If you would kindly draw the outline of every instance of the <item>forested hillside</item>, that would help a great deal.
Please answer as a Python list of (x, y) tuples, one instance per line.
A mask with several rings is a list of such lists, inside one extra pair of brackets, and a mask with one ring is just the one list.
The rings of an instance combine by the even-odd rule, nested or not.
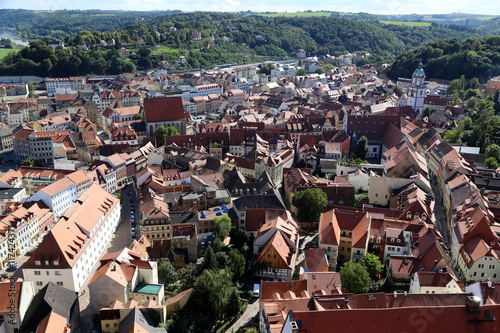
[(73, 35), (82, 30), (96, 31), (111, 31), (135, 23), (139, 19), (145, 20), (162, 15), (179, 12), (181, 11), (153, 11), (149, 12), (131, 11), (80, 10), (38, 11), (19, 9), (0, 9), (0, 28), (10, 28), (15, 29), (21, 38), (38, 39), (45, 37), (56, 38), (62, 38), (68, 35)]
[[(174, 64), (176, 70), (205, 68), (225, 64), (237, 64), (274, 59), (284, 59), (294, 56), (298, 49), (305, 49), (308, 56), (320, 56), (328, 54), (336, 56), (350, 52), (367, 52), (373, 55), (362, 62), (392, 62), (397, 55), (423, 43), (453, 36), (459, 39), (484, 36), (482, 31), (461, 26), (445, 26), (434, 24), (424, 27), (420, 26), (386, 25), (376, 20), (339, 17), (266, 17), (262, 16), (204, 12), (184, 13), (148, 17), (133, 24), (114, 30), (95, 30), (102, 24), (96, 16), (106, 21), (108, 16), (78, 12), (57, 13), (53, 27), (61, 27), (60, 34), (67, 33), (63, 39), (66, 48), (49, 59), (51, 64), (42, 65), (43, 59), (38, 57), (39, 52), (50, 52), (43, 49), (47, 39), (15, 55), (11, 54), (0, 63), (0, 75), (25, 73), (27, 68), (42, 76), (87, 74), (113, 74), (124, 68), (130, 69), (132, 64), (139, 69), (147, 69), (158, 66), (162, 60)], [(28, 15), (23, 20), (39, 33), (49, 24)], [(120, 54), (118, 50), (124, 46), (128, 49), (127, 55)], [(186, 56), (186, 63), (176, 63), (180, 56)], [(129, 12), (129, 19), (137, 19), (137, 13)], [(90, 17), (90, 21), (85, 23), (84, 17)], [(115, 25), (123, 24), (116, 20)], [(56, 33), (51, 29), (50, 36)], [(60, 59), (65, 59), (61, 66)], [(22, 27), (20, 31), (28, 31)]]
[(500, 75), (500, 36), (496, 35), (483, 38), (469, 38), (461, 42), (456, 38), (450, 38), (427, 43), (400, 55), (387, 71), (387, 75), (395, 79), (399, 77), (410, 77), (412, 72), (419, 62), (423, 63), (427, 77), (432, 77), (446, 79), (455, 79), (459, 78), (463, 75), (466, 79), (478, 78), (481, 82), (485, 82), (490, 76)]

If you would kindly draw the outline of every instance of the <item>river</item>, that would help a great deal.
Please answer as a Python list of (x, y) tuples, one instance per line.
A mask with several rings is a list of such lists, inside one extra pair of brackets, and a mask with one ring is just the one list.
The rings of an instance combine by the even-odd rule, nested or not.
[(22, 41), (22, 40), (15, 37), (15, 33), (10, 30), (6, 30), (0, 29), (0, 38), (9, 39), (14, 43), (17, 44), (25, 46), (29, 45), (29, 42)]

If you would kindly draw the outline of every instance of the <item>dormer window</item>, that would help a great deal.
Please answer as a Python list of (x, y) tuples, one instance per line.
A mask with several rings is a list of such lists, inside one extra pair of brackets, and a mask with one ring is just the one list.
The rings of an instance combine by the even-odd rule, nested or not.
[(40, 266), (41, 265), (41, 261), (39, 260), (35, 260), (35, 265)]

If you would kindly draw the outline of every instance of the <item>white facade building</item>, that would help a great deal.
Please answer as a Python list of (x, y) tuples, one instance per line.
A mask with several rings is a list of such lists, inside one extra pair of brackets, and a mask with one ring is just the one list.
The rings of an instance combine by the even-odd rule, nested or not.
[(57, 220), (71, 207), (78, 198), (77, 193), (77, 187), (74, 182), (67, 178), (63, 178), (41, 189), (28, 199), (29, 202), (42, 200), (54, 213)]
[(70, 77), (68, 78), (45, 78), (45, 82), (46, 86), (47, 94), (51, 95), (56, 94), (56, 89), (65, 90), (83, 90), (85, 86), (86, 82), (85, 77)]
[(92, 275), (94, 270), (105, 251), (119, 223), (121, 208), (119, 200), (96, 185), (93, 185), (61, 218), (59, 222), (54, 226), (23, 267), (23, 274), (26, 281), (33, 281), (35, 285), (35, 292), (39, 291), (50, 281), (78, 293)]

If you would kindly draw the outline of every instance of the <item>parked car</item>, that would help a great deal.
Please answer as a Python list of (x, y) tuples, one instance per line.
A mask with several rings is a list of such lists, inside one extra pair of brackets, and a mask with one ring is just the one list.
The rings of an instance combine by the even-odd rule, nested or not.
[(17, 265), (11, 265), (7, 267), (6, 270), (7, 271), (15, 271), (20, 267)]
[(306, 243), (305, 247), (308, 247), (317, 248), (318, 246), (317, 242), (313, 241), (309, 241), (311, 242)]

